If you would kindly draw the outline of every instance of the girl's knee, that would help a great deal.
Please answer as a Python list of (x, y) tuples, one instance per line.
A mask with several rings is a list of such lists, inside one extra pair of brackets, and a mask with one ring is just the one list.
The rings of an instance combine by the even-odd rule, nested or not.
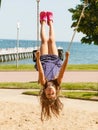
[(54, 44), (55, 43), (55, 39), (51, 38), (49, 38), (48, 43), (50, 44)]
[(41, 43), (43, 44), (47, 44), (48, 42), (48, 40), (46, 39), (41, 39)]
[(48, 44), (48, 42), (46, 41), (41, 41), (41, 45), (43, 46), (47, 46)]

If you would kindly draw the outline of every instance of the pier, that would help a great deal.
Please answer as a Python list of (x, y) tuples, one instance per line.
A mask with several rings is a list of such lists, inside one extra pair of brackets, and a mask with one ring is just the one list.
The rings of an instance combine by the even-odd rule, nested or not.
[(36, 47), (34, 48), (35, 47), (21, 48), (22, 47), (16, 48), (17, 47), (13, 48), (1, 48), (0, 51), (0, 62), (5, 62), (17, 60), (18, 57), (18, 61), (19, 60), (27, 58), (33, 58), (33, 50), (38, 49)]
[[(35, 46), (37, 47), (20, 48), (22, 47), (16, 48), (18, 47), (12, 48), (1, 48), (0, 51), (0, 62), (5, 62), (19, 60), (28, 58), (32, 58), (33, 61), (36, 62), (36, 56), (35, 58), (36, 49), (37, 51), (39, 47)], [(63, 50), (61, 47), (58, 47), (58, 54), (61, 60), (63, 60), (64, 59)]]

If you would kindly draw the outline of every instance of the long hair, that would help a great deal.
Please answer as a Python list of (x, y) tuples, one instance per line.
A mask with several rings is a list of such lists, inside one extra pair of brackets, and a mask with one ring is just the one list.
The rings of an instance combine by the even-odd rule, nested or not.
[(40, 96), (41, 110), (41, 120), (43, 121), (45, 118), (47, 120), (52, 117), (52, 114), (56, 116), (57, 118), (59, 116), (61, 109), (62, 111), (63, 105), (59, 98), (60, 88), (59, 84), (58, 84), (56, 79), (54, 80), (48, 81), (51, 82), (55, 85), (56, 91), (56, 99), (48, 99), (46, 96), (45, 91), (44, 91), (46, 87), (48, 82), (46, 80), (45, 86), (44, 84), (43, 89), (42, 88), (40, 92)]

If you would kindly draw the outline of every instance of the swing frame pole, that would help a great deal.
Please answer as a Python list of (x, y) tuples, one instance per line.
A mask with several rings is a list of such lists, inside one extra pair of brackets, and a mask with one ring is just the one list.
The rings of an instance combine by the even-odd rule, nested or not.
[(37, 4), (37, 48), (39, 45), (39, 6), (40, 0), (36, 0)]
[(39, 4), (40, 0), (36, 0), (37, 3), (36, 8), (37, 12), (36, 10), (37, 14), (36, 13), (37, 17), (36, 15), (37, 20), (36, 24), (37, 23), (36, 25), (36, 30), (37, 28), (36, 33), (37, 33), (36, 36), (36, 40), (37, 44), (36, 42), (36, 47), (33, 51), (33, 61), (36, 62), (36, 52), (38, 51), (39, 47)]

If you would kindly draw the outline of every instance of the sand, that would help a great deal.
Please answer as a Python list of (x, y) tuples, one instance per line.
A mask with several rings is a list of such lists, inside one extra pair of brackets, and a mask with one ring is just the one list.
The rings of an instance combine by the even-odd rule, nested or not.
[(45, 121), (42, 123), (40, 119), (40, 110), (39, 97), (34, 96), (30, 96), (21, 94), (21, 93), (26, 90), (7, 90), (1, 89), (0, 94), (0, 130), (98, 130), (98, 102), (92, 101), (75, 100), (73, 99), (61, 98), (62, 101), (64, 105), (63, 111), (61, 113), (59, 118), (52, 117), (52, 119)]

